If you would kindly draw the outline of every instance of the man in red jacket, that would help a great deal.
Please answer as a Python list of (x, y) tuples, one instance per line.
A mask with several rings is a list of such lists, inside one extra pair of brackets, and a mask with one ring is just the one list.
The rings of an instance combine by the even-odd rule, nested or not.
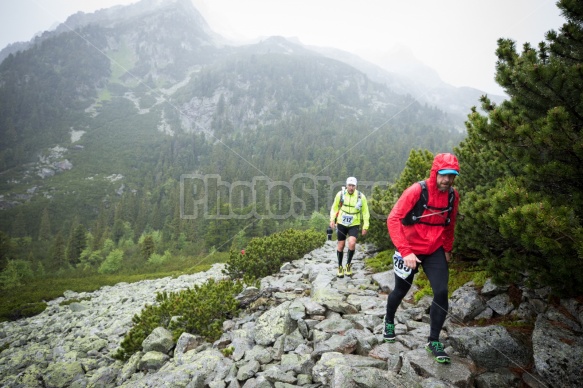
[[(454, 231), (459, 200), (459, 194), (452, 186), (456, 177), (459, 173), (459, 163), (454, 155), (447, 153), (435, 155), (429, 178), (425, 181), (426, 191), (424, 194), (421, 183), (415, 183), (404, 191), (392, 209), (387, 219), (387, 227), (392, 241), (397, 250), (395, 254), (395, 287), (388, 297), (383, 334), (385, 342), (395, 342), (395, 328), (394, 319), (396, 310), (411, 286), (414, 276), (418, 271), (417, 264), (421, 264), (430, 282), (434, 296), (430, 311), (430, 332), (426, 348), (439, 363), (449, 363), (450, 359), (443, 349), (443, 344), (438, 340), (448, 311), (448, 263), (451, 259), (454, 237)], [(427, 195), (425, 208), (416, 205), (423, 194)], [(405, 268), (405, 272), (399, 271), (398, 267)]]

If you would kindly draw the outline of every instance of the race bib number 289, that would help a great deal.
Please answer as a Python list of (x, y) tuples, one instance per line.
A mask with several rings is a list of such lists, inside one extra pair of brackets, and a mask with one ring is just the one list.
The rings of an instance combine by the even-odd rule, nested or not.
[(401, 255), (398, 251), (395, 251), (395, 253), (393, 257), (393, 267), (394, 273), (398, 276), (403, 279), (406, 279), (411, 273), (411, 268), (407, 267), (405, 264), (403, 259)]

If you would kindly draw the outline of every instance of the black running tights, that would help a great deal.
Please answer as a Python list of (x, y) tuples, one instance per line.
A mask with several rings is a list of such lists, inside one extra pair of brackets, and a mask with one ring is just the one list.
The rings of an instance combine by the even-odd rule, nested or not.
[[(430, 255), (417, 255), (430, 282), (434, 297), (430, 310), (430, 330), (429, 341), (438, 341), (448, 310), (448, 265), (443, 248), (440, 248)], [(395, 288), (390, 294), (387, 300), (386, 313), (386, 321), (394, 323), (395, 312), (403, 299), (411, 287), (415, 274), (419, 271), (416, 269), (409, 275), (407, 279), (403, 279), (395, 275)]]

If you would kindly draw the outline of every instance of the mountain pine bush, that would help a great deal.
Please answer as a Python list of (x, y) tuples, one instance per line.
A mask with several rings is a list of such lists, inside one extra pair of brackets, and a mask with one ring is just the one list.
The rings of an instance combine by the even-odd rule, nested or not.
[(221, 334), (223, 321), (233, 316), (238, 308), (238, 302), (234, 297), (242, 291), (243, 287), (242, 282), (226, 280), (216, 281), (210, 278), (206, 283), (175, 293), (162, 292), (156, 295), (156, 304), (146, 306), (140, 315), (135, 315), (132, 320), (133, 326), (124, 338), (113, 358), (126, 361), (133, 354), (142, 349), (142, 343), (153, 330), (158, 327), (164, 327), (171, 331), (175, 341), (185, 332), (199, 335), (211, 342), (219, 338)]
[(243, 253), (241, 252), (231, 251), (224, 273), (234, 279), (240, 279), (251, 276), (256, 279), (276, 273), (280, 268), (283, 263), (299, 259), (305, 254), (323, 245), (326, 240), (326, 235), (323, 231), (319, 232), (312, 229), (306, 231), (302, 231), (293, 229), (289, 229), (266, 237), (257, 238), (253, 238), (249, 243)]
[(514, 282), (526, 275), (531, 285), (537, 287), (550, 286), (555, 294), (563, 296), (574, 296), (583, 294), (583, 228), (581, 221), (583, 214), (583, 107), (580, 100), (583, 93), (583, 24), (583, 8), (578, 1), (562, 0), (557, 3), (567, 21), (558, 32), (552, 30), (546, 34), (546, 41), (539, 43), (538, 50), (526, 42), (519, 54), (512, 39), (498, 40), (496, 80), (506, 91), (510, 98), (499, 105), (494, 104), (485, 96), (481, 99), (486, 118), (474, 108), (467, 123), (468, 136), (456, 150), (462, 172), (458, 182), (461, 196), (460, 213), (464, 215), (463, 221), (457, 223), (456, 240), (457, 250), (467, 257), (484, 259), (496, 281)]

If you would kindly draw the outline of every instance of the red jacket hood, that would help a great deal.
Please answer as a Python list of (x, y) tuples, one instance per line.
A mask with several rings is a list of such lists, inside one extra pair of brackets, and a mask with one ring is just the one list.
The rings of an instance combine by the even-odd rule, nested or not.
[(456, 156), (452, 154), (448, 153), (442, 153), (435, 156), (431, 170), (429, 179), (430, 187), (436, 187), (436, 181), (437, 171), (445, 169), (452, 169), (459, 172), (459, 163)]

